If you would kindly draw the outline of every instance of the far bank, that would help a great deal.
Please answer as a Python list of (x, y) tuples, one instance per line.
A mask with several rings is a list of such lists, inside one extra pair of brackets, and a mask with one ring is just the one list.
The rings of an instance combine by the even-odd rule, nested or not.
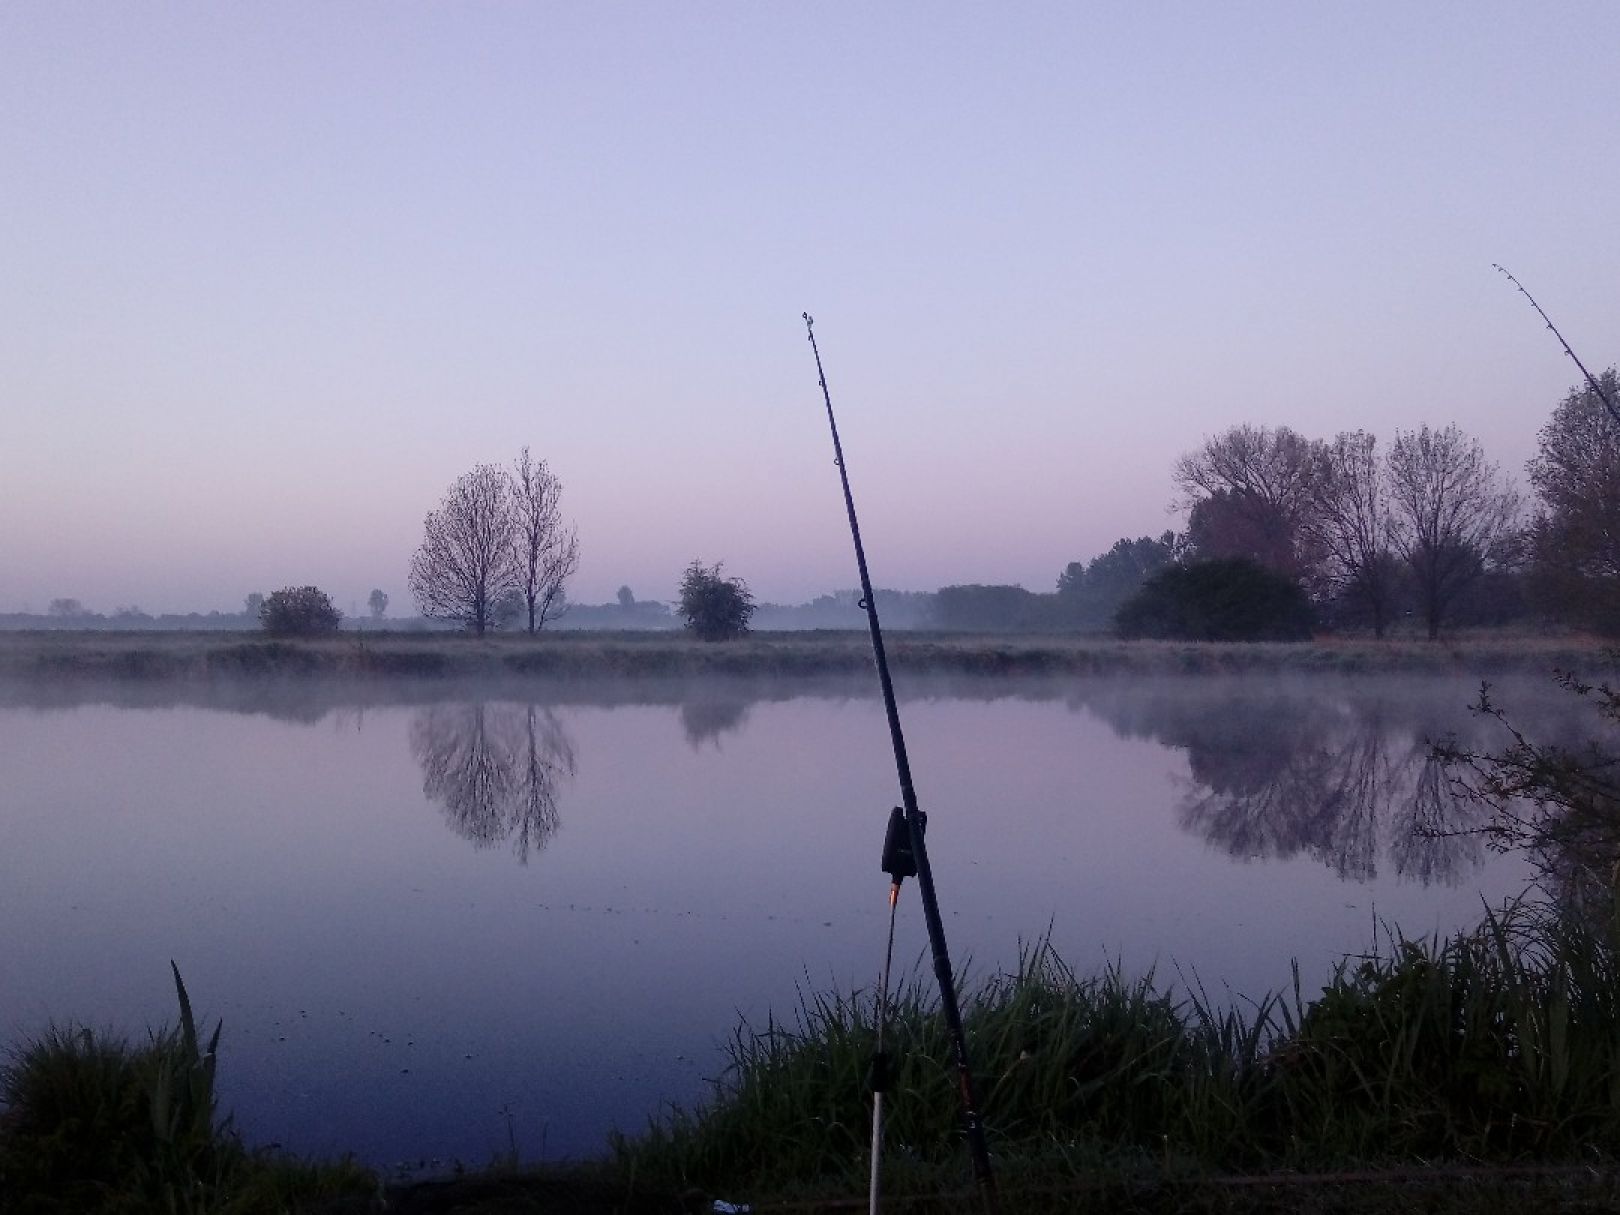
[[(666, 631), (471, 635), (415, 632), (352, 632), (307, 639), (277, 639), (255, 632), (28, 631), (0, 633), (0, 678), (30, 680), (209, 680), (247, 677), (461, 679), (744, 676), (790, 678), (859, 674), (871, 668), (871, 650), (864, 630), (759, 632), (727, 642), (706, 642)], [(919, 632), (894, 632), (885, 641), (897, 674), (1020, 676), (1278, 673), (1530, 674), (1568, 670), (1597, 675), (1616, 666), (1615, 653), (1601, 639), (1575, 634), (1553, 636), (1485, 631), (1462, 633), (1436, 641), (1328, 637), (1290, 643), (1129, 641), (1097, 636)]]

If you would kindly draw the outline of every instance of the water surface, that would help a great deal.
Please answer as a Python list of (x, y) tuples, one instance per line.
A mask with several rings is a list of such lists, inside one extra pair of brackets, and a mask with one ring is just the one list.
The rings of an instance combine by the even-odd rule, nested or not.
[[(0, 699), (0, 1031), (11, 1037), (66, 1017), (133, 1030), (174, 1017), (167, 961), (178, 961), (199, 1010), (223, 1017), (221, 1096), (250, 1141), (321, 1153), (352, 1151), (368, 1162), (486, 1160), (513, 1135), (525, 1158), (599, 1153), (609, 1127), (635, 1131), (666, 1102), (697, 1099), (720, 1065), (719, 1043), (737, 1022), (792, 1010), (799, 986), (868, 986), (881, 963), (887, 886), (877, 862), (895, 784), (881, 707), (865, 686), (627, 685), (124, 688), (92, 693), (10, 688)], [(1317, 985), (1340, 955), (1366, 949), (1381, 918), (1416, 934), (1462, 926), (1524, 883), (1524, 866), (1454, 832), (1478, 821), (1428, 760), (1427, 740), (1451, 730), (1490, 740), (1466, 709), (1476, 689), (1465, 680), (1212, 678), (910, 685), (903, 710), (953, 955), (979, 972), (1012, 962), (1022, 942), (1044, 933), (1082, 971), (1116, 960), (1172, 981), (1193, 969), (1213, 994), (1232, 999), (1287, 985), (1294, 958)], [(1497, 692), (1546, 728), (1568, 729), (1567, 706), (1535, 684)], [(926, 936), (909, 886), (900, 911), (899, 958), (920, 959)]]

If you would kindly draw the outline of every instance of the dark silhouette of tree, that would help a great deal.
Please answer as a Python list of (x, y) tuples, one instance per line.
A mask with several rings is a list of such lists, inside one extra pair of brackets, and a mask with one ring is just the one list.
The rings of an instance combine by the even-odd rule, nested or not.
[(373, 589), (368, 598), (368, 604), (372, 619), (380, 621), (385, 616), (390, 596), (380, 589)]
[(75, 598), (55, 598), (50, 601), (47, 611), (50, 616), (58, 618), (74, 618), (88, 615), (87, 611), (81, 601)]
[(500, 468), (481, 464), (455, 481), (437, 509), (426, 515), (423, 540), (412, 559), (408, 585), (424, 616), (457, 621), (481, 636), (490, 625), (500, 596), (517, 586), (516, 527), (510, 480)]
[(1228, 490), (1220, 490), (1192, 504), (1188, 515), (1187, 546), (1190, 555), (1196, 560), (1249, 559), (1290, 578), (1298, 578), (1301, 564), (1298, 555), (1298, 527), (1278, 506)]
[(575, 527), (564, 523), (560, 511), (561, 483), (544, 461), (534, 462), (526, 445), (514, 465), (512, 480), (516, 581), (526, 609), (528, 632), (534, 633), (565, 609), (565, 584), (578, 568), (578, 545)]
[(1311, 443), (1289, 428), (1240, 425), (1205, 440), (1200, 448), (1177, 459), (1172, 474), (1181, 496), (1181, 506), (1189, 512), (1188, 545), (1197, 558), (1248, 557), (1290, 578), (1309, 578), (1313, 561), (1304, 527), (1310, 509), (1314, 457)]
[(635, 606), (636, 602), (632, 589), (627, 584), (621, 586), (616, 593), (616, 598), (620, 607), (629, 610)]
[[(1528, 465), (1529, 479), (1539, 500), (1540, 512), (1530, 530), (1534, 588), (1541, 603), (1555, 614), (1610, 633), (1620, 631), (1620, 426), (1591, 384), (1570, 391), (1538, 434), (1538, 454)], [(1596, 378), (1610, 400), (1620, 399), (1620, 378), (1612, 367)]]
[(1392, 529), (1384, 478), (1378, 457), (1376, 437), (1363, 431), (1344, 432), (1316, 448), (1316, 462), (1311, 484), (1311, 509), (1307, 512), (1305, 525), (1322, 557), (1323, 578), (1331, 588), (1367, 611), (1376, 637), (1383, 638), (1395, 606), (1399, 569), (1392, 546)]
[(934, 613), (938, 628), (956, 631), (1013, 631), (1038, 627), (1040, 606), (1038, 597), (1021, 586), (967, 584), (941, 587), (935, 595)]
[(1267, 640), (1303, 640), (1311, 635), (1313, 611), (1303, 591), (1295, 581), (1244, 557), (1168, 566), (1150, 579), (1116, 614), (1116, 629), (1123, 637), (1213, 641)]
[(259, 614), (260, 622), (265, 631), (278, 636), (314, 635), (338, 631), (343, 614), (334, 607), (328, 595), (315, 586), (283, 588), (266, 597)]
[(1120, 538), (1109, 551), (1083, 565), (1078, 562), (1070, 563), (1059, 577), (1057, 585), (1061, 616), (1071, 627), (1099, 631), (1111, 628), (1115, 612), (1155, 573), (1176, 560), (1178, 539), (1172, 531), (1166, 531), (1157, 539), (1145, 536), (1136, 539)]
[(686, 623), (686, 627), (702, 640), (717, 641), (735, 638), (746, 633), (755, 608), (753, 597), (742, 578), (722, 576), (722, 562), (709, 567), (694, 559), (685, 571), (680, 585), (678, 613)]
[(544, 848), (559, 826), (558, 799), (562, 787), (576, 772), (575, 749), (554, 712), (535, 705), (483, 703), (434, 704), (417, 713), (410, 727), (410, 750), (422, 769), (424, 796), (439, 805), (452, 829), (482, 849), (510, 840), (521, 864)]
[(1481, 444), (1452, 425), (1438, 431), (1425, 425), (1415, 432), (1398, 432), (1389, 452), (1387, 467), (1394, 546), (1409, 568), (1431, 641), (1437, 638), (1441, 626), (1460, 594), (1481, 575), (1512, 535), (1519, 510), (1519, 496), (1503, 482), (1496, 466), (1487, 460)]

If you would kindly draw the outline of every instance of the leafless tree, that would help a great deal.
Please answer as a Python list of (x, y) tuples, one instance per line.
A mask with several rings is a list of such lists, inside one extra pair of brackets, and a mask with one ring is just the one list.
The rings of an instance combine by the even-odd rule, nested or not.
[(515, 522), (513, 539), (517, 586), (527, 608), (528, 632), (533, 633), (563, 610), (565, 582), (576, 572), (578, 561), (577, 530), (570, 524), (565, 524), (560, 513), (561, 482), (543, 460), (534, 462), (526, 445), (515, 464), (511, 480)]
[(1397, 432), (1388, 456), (1387, 474), (1395, 548), (1411, 569), (1431, 640), (1436, 639), (1448, 609), (1512, 538), (1520, 507), (1518, 493), (1504, 482), (1496, 465), (1487, 460), (1481, 444), (1452, 425), (1438, 430), (1425, 426), (1414, 432)]
[(1318, 445), (1311, 485), (1311, 506), (1304, 523), (1321, 555), (1324, 578), (1333, 588), (1361, 602), (1369, 611), (1376, 637), (1384, 637), (1396, 588), (1396, 564), (1392, 549), (1391, 521), (1374, 435), (1359, 431), (1339, 433), (1331, 442)]
[(459, 621), (481, 636), (491, 623), (500, 596), (517, 585), (516, 550), (516, 519), (511, 482), (503, 470), (491, 465), (480, 465), (456, 480), (439, 506), (425, 517), (423, 541), (412, 558), (408, 585), (424, 616)]
[(1208, 553), (1213, 556), (1251, 556), (1294, 578), (1307, 574), (1312, 563), (1301, 527), (1311, 504), (1313, 456), (1310, 442), (1289, 428), (1240, 425), (1206, 439), (1200, 448), (1177, 459), (1172, 476), (1181, 495), (1178, 505), (1190, 513), (1202, 505), (1205, 516), (1213, 505), (1226, 519), (1216, 531), (1244, 538), (1240, 544), (1255, 551)]

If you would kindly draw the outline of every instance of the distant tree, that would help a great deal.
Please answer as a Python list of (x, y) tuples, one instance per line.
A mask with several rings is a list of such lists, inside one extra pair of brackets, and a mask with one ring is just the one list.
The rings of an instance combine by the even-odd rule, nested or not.
[(636, 602), (632, 589), (627, 585), (621, 585), (616, 594), (617, 601), (620, 606), (628, 610), (634, 607)]
[(491, 624), (494, 607), (504, 593), (518, 586), (516, 527), (511, 481), (504, 471), (492, 465), (479, 465), (453, 483), (438, 508), (426, 515), (423, 540), (413, 557), (409, 577), (410, 589), (424, 617), (458, 621), (481, 636)]
[(388, 594), (380, 589), (373, 589), (368, 598), (368, 604), (372, 618), (379, 621), (385, 616), (389, 600)]
[(1149, 579), (1137, 593), (1121, 607), (1116, 617), (1116, 629), (1124, 637), (1213, 641), (1302, 640), (1310, 637), (1314, 610), (1297, 582), (1248, 558), (1229, 558), (1167, 566)]
[(530, 634), (544, 627), (546, 620), (560, 614), (566, 603), (564, 592), (566, 581), (577, 571), (578, 545), (575, 527), (564, 523), (560, 512), (561, 482), (543, 461), (533, 462), (528, 447), (523, 448), (512, 472), (512, 506), (515, 518), (513, 541), (517, 586), (523, 595)]
[(1039, 596), (1020, 586), (965, 584), (941, 587), (935, 597), (935, 619), (939, 628), (956, 631), (1020, 631), (1040, 627)]
[(1425, 425), (1415, 432), (1397, 432), (1388, 456), (1387, 467), (1394, 546), (1409, 568), (1430, 639), (1434, 640), (1457, 598), (1513, 540), (1519, 508), (1518, 494), (1503, 481), (1496, 466), (1487, 460), (1481, 444), (1452, 425), (1438, 431)]
[(75, 598), (57, 598), (51, 600), (48, 607), (48, 614), (53, 617), (62, 618), (72, 618), (84, 616), (88, 614), (82, 602)]
[(694, 559), (687, 568), (680, 584), (678, 614), (685, 620), (687, 628), (703, 640), (714, 641), (731, 639), (745, 634), (755, 609), (754, 598), (742, 578), (722, 576), (722, 562), (709, 567)]
[[(1529, 478), (1539, 501), (1540, 511), (1530, 530), (1530, 553), (1534, 583), (1541, 599), (1554, 613), (1609, 632), (1620, 631), (1620, 428), (1591, 384), (1569, 391), (1538, 435), (1538, 455), (1528, 463)], [(1612, 366), (1597, 379), (1611, 401), (1620, 399), (1620, 378)]]
[(1333, 590), (1366, 610), (1376, 636), (1382, 639), (1393, 611), (1400, 573), (1392, 547), (1392, 528), (1386, 484), (1378, 458), (1376, 437), (1364, 431), (1339, 433), (1331, 442), (1317, 445), (1315, 468), (1311, 483), (1311, 509), (1306, 513), (1304, 526), (1311, 534), (1323, 559), (1322, 567), (1326, 583)]
[(1188, 511), (1188, 543), (1197, 558), (1247, 556), (1296, 580), (1311, 576), (1312, 559), (1303, 525), (1311, 505), (1313, 454), (1311, 443), (1289, 428), (1240, 425), (1205, 440), (1201, 447), (1177, 459), (1172, 476), (1181, 494), (1181, 506)]
[(1070, 563), (1059, 577), (1057, 585), (1061, 617), (1068, 626), (1100, 631), (1109, 628), (1118, 609), (1153, 574), (1176, 559), (1178, 540), (1173, 531), (1166, 531), (1159, 537), (1120, 538), (1109, 551), (1083, 565), (1078, 562)]
[(244, 603), (244, 614), (254, 620), (258, 620), (265, 602), (265, 596), (257, 591), (246, 595)]
[(284, 588), (272, 593), (263, 603), (259, 617), (262, 627), (271, 634), (281, 636), (297, 636), (336, 632), (343, 616), (333, 605), (328, 595), (314, 586)]
[(522, 627), (526, 605), (524, 594), (518, 588), (509, 588), (499, 598), (490, 613), (490, 627), (502, 631), (510, 631)]

